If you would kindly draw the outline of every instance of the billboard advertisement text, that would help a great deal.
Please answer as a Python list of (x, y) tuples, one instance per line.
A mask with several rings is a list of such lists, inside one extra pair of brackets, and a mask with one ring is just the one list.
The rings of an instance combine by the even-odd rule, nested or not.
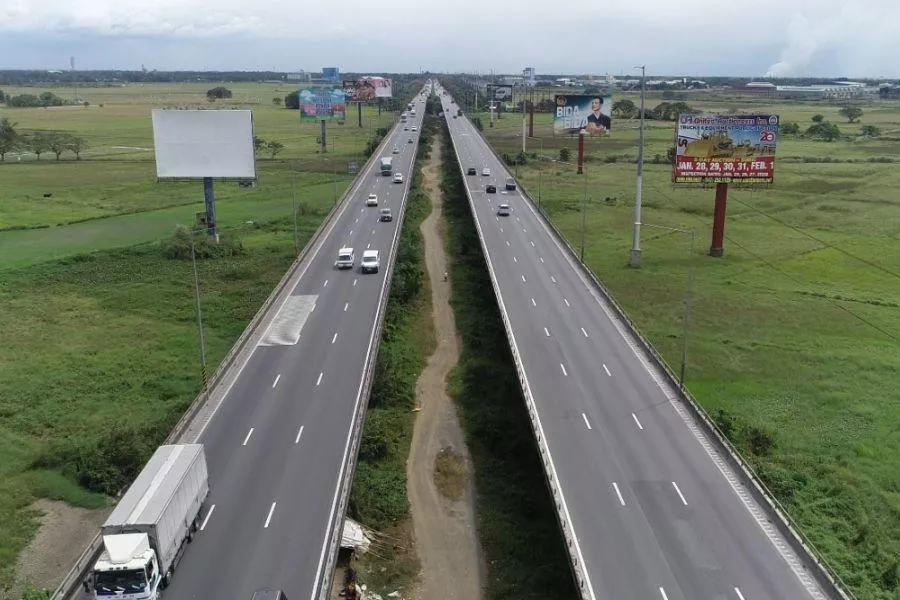
[(775, 155), (780, 119), (775, 115), (721, 115), (685, 114), (678, 117), (676, 135), (676, 153), (672, 181), (677, 184), (698, 184), (731, 183), (742, 185), (772, 184), (774, 177)]
[(301, 114), (301, 120), (308, 121), (333, 120), (346, 120), (346, 102), (343, 90), (331, 88), (300, 88), (299, 93), (299, 107)]
[(612, 95), (555, 95), (554, 134), (578, 133), (583, 129), (587, 135), (592, 136), (604, 135), (611, 131)]
[(511, 102), (513, 97), (513, 86), (511, 85), (487, 84), (487, 91), (488, 99), (490, 100), (502, 102)]
[(379, 77), (364, 77), (357, 80), (343, 80), (343, 87), (346, 94), (346, 101), (351, 102), (367, 102), (375, 100), (377, 98), (392, 98), (392, 80)]

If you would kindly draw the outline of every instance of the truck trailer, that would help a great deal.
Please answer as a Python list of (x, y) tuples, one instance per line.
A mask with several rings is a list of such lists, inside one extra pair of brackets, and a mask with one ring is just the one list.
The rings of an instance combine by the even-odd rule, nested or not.
[(391, 176), (393, 172), (392, 163), (392, 157), (382, 157), (380, 160), (380, 172), (382, 176)]
[(162, 589), (166, 587), (186, 547), (200, 526), (202, 509), (209, 492), (208, 473), (204, 447), (198, 443), (160, 446), (101, 527), (103, 550), (84, 586), (96, 600), (107, 598), (157, 600)]

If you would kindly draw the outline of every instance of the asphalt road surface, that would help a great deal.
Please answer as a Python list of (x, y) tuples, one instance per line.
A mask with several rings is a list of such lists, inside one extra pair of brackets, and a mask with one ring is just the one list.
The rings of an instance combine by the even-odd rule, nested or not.
[[(519, 190), (503, 193), (508, 173), (467, 118), (452, 118), (458, 108), (448, 96), (441, 96), (463, 173), (474, 166), (477, 175), (464, 175), (507, 312), (552, 459), (589, 584), (588, 596), (606, 600), (793, 600), (825, 598), (763, 516), (740, 489), (720, 457), (711, 456), (708, 443), (683, 416), (684, 409), (672, 401), (631, 346), (591, 286)], [(501, 201), (511, 204), (511, 216), (498, 218), (495, 209)], [(497, 186), (498, 194), (485, 194), (487, 183)], [(490, 169), (490, 176), (481, 175), (484, 167)]]
[[(211, 488), (206, 517), (201, 530), (188, 548), (164, 596), (168, 600), (249, 600), (253, 592), (265, 588), (282, 588), (291, 600), (311, 598), (321, 583), (328, 525), (335, 507), (353, 417), (360, 399), (363, 375), (374, 330), (377, 307), (382, 294), (386, 293), (385, 268), (394, 236), (398, 234), (398, 215), (405, 198), (419, 132), (405, 131), (404, 125), (421, 127), (425, 104), (416, 104), (417, 116), (393, 129), (383, 155), (389, 155), (395, 145), (394, 168), (405, 176), (402, 185), (380, 174), (377, 158), (361, 176), (362, 183), (344, 205), (319, 252), (305, 260), (303, 273), (260, 345), (255, 349), (199, 439), (206, 447)], [(358, 266), (365, 249), (379, 249), (382, 268), (377, 274), (360, 274)], [(337, 270), (334, 266), (339, 247), (354, 247), (357, 261), (353, 270)], [(396, 220), (379, 223), (379, 210), (390, 206)], [(369, 192), (378, 194), (378, 207), (364, 206)]]

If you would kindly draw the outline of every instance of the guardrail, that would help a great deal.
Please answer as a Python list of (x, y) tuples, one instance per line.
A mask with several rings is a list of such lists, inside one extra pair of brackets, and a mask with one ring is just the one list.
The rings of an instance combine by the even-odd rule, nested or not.
[(372, 341), (370, 344), (369, 361), (365, 368), (361, 396), (353, 422), (353, 428), (346, 469), (342, 482), (340, 498), (334, 519), (329, 525), (331, 532), (331, 538), (327, 552), (328, 557), (323, 573), (323, 578), (316, 595), (321, 600), (328, 600), (331, 596), (331, 589), (333, 574), (343, 528), (339, 526), (344, 520), (357, 462), (357, 453), (373, 384), (381, 338), (380, 334), (390, 293), (390, 285), (395, 267), (397, 250), (405, 217), (408, 196), (415, 178), (419, 142), (416, 143), (413, 153), (412, 167), (413, 173), (410, 177), (410, 185), (404, 189), (400, 212), (397, 218), (397, 227), (388, 258), (388, 263), (380, 301), (377, 309)]
[[(583, 559), (562, 492), (558, 484), (558, 478), (538, 413), (513, 332), (513, 328), (505, 307), (496, 275), (490, 258), (490, 254), (484, 238), (482, 228), (477, 216), (473, 199), (466, 184), (466, 193), (486, 264), (501, 316), (528, 413), (551, 495), (556, 509), (556, 513), (569, 555), (574, 579), (583, 600), (595, 600), (588, 580), (583, 569)], [(453, 145), (461, 178), (465, 183), (465, 177), (462, 166), (458, 159), (458, 150), (454, 139), (447, 126), (447, 132)]]
[[(714, 441), (732, 468), (742, 475), (746, 483), (744, 487), (749, 490), (754, 500), (775, 517), (768, 520), (778, 528), (783, 539), (789, 543), (796, 554), (807, 559), (802, 566), (831, 597), (846, 600), (857, 600), (852, 592), (821, 553), (803, 533), (784, 507), (709, 415), (688, 390), (679, 385), (677, 376), (665, 360), (650, 343), (589, 266), (581, 260), (579, 254), (550, 219), (543, 206), (538, 206), (519, 182), (521, 194), (542, 218), (543, 223), (582, 271), (625, 327), (632, 339), (664, 377), (667, 385)], [(485, 140), (485, 144), (504, 167), (506, 163)]]
[[(178, 443), (187, 431), (193, 420), (203, 407), (239, 355), (244, 351), (248, 341), (256, 331), (274, 302), (282, 293), (310, 252), (320, 243), (323, 233), (331, 226), (332, 222), (342, 209), (346, 199), (356, 192), (368, 168), (380, 155), (390, 136), (385, 136), (379, 146), (365, 162), (356, 179), (343, 193), (278, 283), (257, 311), (252, 319), (220, 363), (205, 389), (200, 392), (165, 439), (163, 444)], [(102, 551), (102, 539), (98, 531), (53, 593), (52, 600), (69, 600), (77, 593), (82, 581)]]

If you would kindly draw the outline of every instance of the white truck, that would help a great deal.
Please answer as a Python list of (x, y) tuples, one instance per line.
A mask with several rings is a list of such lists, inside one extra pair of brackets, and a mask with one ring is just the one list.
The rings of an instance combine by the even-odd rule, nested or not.
[(200, 525), (201, 511), (209, 492), (207, 465), (203, 446), (198, 443), (160, 446), (101, 527), (104, 548), (84, 586), (95, 600), (157, 600), (170, 578), (185, 549)]

